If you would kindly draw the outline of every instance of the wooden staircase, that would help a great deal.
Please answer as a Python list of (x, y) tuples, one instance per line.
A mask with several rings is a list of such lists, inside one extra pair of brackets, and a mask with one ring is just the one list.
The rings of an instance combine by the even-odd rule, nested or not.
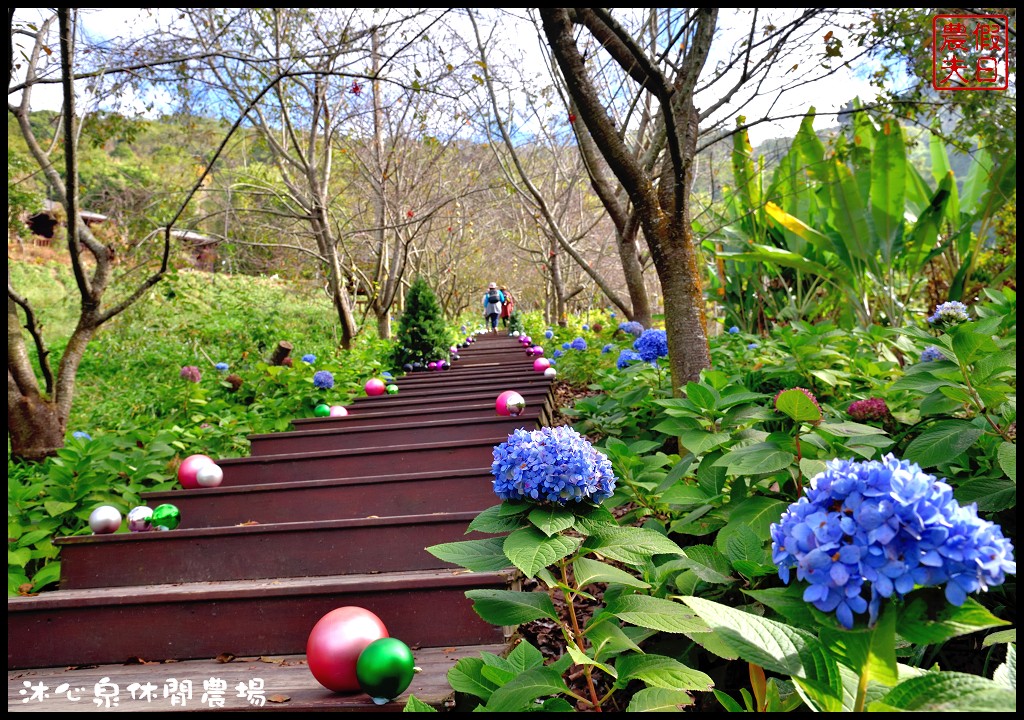
[[(551, 380), (533, 370), (533, 361), (515, 340), (504, 335), (480, 335), (448, 370), (416, 372), (398, 380), (399, 394), (357, 398), (346, 417), (295, 419), (292, 431), (251, 437), (251, 457), (216, 459), (225, 474), (220, 487), (148, 494), (143, 498), (150, 507), (170, 501), (182, 511), (182, 527), (172, 531), (59, 538), (62, 567), (60, 590), (8, 600), (8, 711), (65, 712), (85, 711), (336, 710), (401, 710), (409, 693), (441, 710), (451, 704), (447, 673), (459, 658), (504, 651), (510, 629), (492, 626), (477, 616), (464, 592), (477, 588), (507, 588), (516, 583), (512, 572), (472, 573), (435, 559), (425, 547), (462, 539), (475, 514), (499, 502), (491, 489), (492, 449), (518, 427), (534, 428), (551, 420)], [(309, 632), (321, 616), (351, 604), (378, 614), (391, 635), (411, 646), (420, 669), (407, 693), (380, 707), (363, 693), (335, 694), (320, 686), (306, 667), (304, 653)], [(495, 397), (510, 388), (525, 396), (528, 409), (516, 419), (495, 414)]]

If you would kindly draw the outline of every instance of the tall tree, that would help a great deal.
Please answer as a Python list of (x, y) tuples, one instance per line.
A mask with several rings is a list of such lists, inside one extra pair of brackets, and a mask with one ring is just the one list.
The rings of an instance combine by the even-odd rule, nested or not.
[[(30, 35), (33, 45), (22, 65), (26, 73), (24, 82), (14, 83), (15, 65), (10, 45), (8, 53), (9, 74), (8, 96), (21, 92), (18, 103), (10, 102), (8, 107), (49, 187), (65, 209), (67, 248), (80, 301), (79, 318), (54, 371), (50, 350), (37, 314), (28, 298), (12, 285), (10, 267), (8, 271), (8, 430), (12, 457), (38, 461), (63, 447), (79, 367), (90, 341), (101, 326), (141, 298), (167, 272), (170, 250), (170, 224), (165, 228), (162, 252), (155, 266), (150, 266), (143, 280), (130, 287), (112, 288), (119, 260), (113, 248), (100, 242), (81, 219), (79, 201), (78, 164), (78, 133), (80, 120), (76, 106), (75, 81), (75, 10), (63, 8), (36, 28), (15, 25), (13, 8), (9, 13), (12, 42), (16, 33)], [(47, 147), (34, 130), (30, 117), (32, 91), (40, 80), (39, 71), (52, 51), (48, 42), (54, 20), (58, 25), (61, 82), (63, 93), (62, 136)], [(31, 339), (40, 373), (36, 374), (23, 329)], [(115, 289), (113, 302), (104, 303), (110, 289)], [(63, 153), (63, 174), (55, 163)]]

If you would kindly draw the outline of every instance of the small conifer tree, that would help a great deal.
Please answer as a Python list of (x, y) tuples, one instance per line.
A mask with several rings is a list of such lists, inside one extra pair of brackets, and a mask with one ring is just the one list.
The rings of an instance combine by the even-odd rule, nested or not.
[(396, 343), (391, 352), (391, 366), (397, 370), (409, 363), (448, 360), (450, 356), (451, 339), (436, 295), (424, 278), (415, 278), (406, 294), (405, 309), (399, 320), (396, 336)]

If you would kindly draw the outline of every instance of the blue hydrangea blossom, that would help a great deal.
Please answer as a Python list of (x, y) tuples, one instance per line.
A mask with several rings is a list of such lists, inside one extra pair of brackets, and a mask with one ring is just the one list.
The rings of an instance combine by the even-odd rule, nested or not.
[(550, 339), (552, 338), (554, 334), (552, 330), (549, 329), (545, 331), (544, 335), (546, 339)]
[(307, 354), (302, 356), (302, 361), (308, 364), (314, 364), (316, 361), (316, 356), (312, 354)]
[(618, 369), (623, 370), (633, 363), (642, 360), (640, 356), (634, 351), (630, 349), (623, 349), (620, 354), (616, 364)]
[(635, 337), (639, 337), (644, 332), (644, 328), (641, 323), (634, 321), (627, 321), (619, 324), (618, 329), (634, 336)]
[(229, 369), (229, 365), (224, 362), (217, 362), (215, 368), (219, 371), (224, 372)]
[(330, 371), (322, 370), (316, 372), (313, 377), (313, 386), (319, 389), (329, 389), (333, 388), (335, 383), (333, 375)]
[(655, 329), (644, 330), (642, 335), (633, 343), (633, 347), (641, 359), (647, 362), (654, 363), (661, 357), (668, 356), (667, 335), (665, 330)]
[(588, 346), (586, 340), (582, 337), (577, 337), (568, 345), (572, 349), (581, 351), (586, 350)]
[(562, 350), (560, 349), (556, 349), (553, 353), (553, 357), (555, 358), (559, 358), (560, 357), (564, 354)]
[(844, 627), (853, 628), (855, 616), (867, 612), (871, 625), (877, 620), (882, 599), (907, 594), (916, 586), (944, 586), (948, 602), (962, 606), (968, 595), (1003, 583), (1006, 575), (1016, 575), (1012, 544), (998, 526), (978, 517), (976, 505), (959, 506), (949, 485), (922, 471), (919, 466), (889, 454), (880, 461), (831, 460), (824, 471), (812, 479), (807, 493), (785, 511), (779, 523), (771, 525), (772, 555), (781, 579), (788, 584), (791, 570), (796, 568), (796, 578), (807, 583), (803, 598), (823, 612), (833, 612)]
[(740, 333), (740, 329), (736, 326), (731, 326), (728, 330), (729, 335), (730, 334), (738, 334)]
[(506, 441), (494, 448), (492, 468), (494, 492), (503, 500), (529, 500), (565, 505), (569, 503), (588, 501), (598, 505), (614, 493), (616, 479), (608, 457), (593, 448), (589, 441), (568, 425), (530, 430), (516, 429)]
[(927, 347), (921, 354), (920, 359), (921, 362), (931, 362), (945, 359), (945, 357), (937, 346), (932, 345)]
[(72, 434), (73, 437), (77, 439), (87, 440), (91, 440), (91, 436), (87, 432), (83, 431), (74, 431)]
[(971, 320), (967, 307), (962, 302), (956, 301), (948, 301), (937, 305), (932, 315), (927, 318), (927, 322), (931, 324), (945, 327), (950, 326), (954, 326)]
[(614, 345), (610, 343), (607, 344), (602, 347), (602, 354), (608, 354), (613, 349)]

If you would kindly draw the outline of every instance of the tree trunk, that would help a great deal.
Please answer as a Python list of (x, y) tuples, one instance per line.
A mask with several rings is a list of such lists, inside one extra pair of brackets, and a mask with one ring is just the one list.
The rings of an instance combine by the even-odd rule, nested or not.
[(293, 349), (293, 345), (286, 341), (280, 341), (274, 350), (267, 362), (270, 365), (278, 366), (282, 365)]
[(652, 327), (652, 311), (636, 244), (636, 226), (632, 225), (632, 231), (625, 231), (632, 236), (628, 238), (619, 233), (617, 245), (628, 293), (630, 298), (631, 312), (629, 319), (638, 322), (646, 328)]
[(9, 369), (8, 376), (8, 434), (11, 448), (10, 453), (11, 457), (29, 461), (39, 461), (53, 455), (64, 446), (64, 437), (66, 430), (66, 418), (62, 417), (57, 404), (41, 397), (38, 393), (22, 394)]

